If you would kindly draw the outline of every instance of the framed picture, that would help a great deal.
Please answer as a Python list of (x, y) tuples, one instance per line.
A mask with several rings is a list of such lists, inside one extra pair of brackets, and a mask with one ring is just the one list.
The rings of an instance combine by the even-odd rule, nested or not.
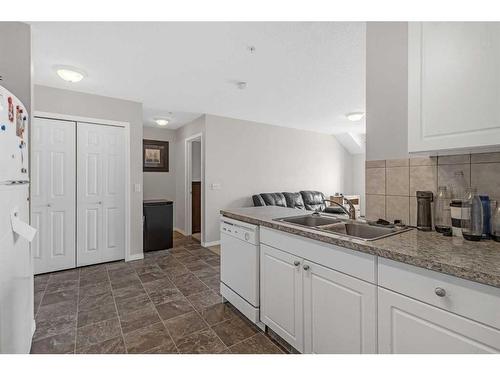
[(169, 142), (164, 141), (150, 140), (143, 140), (143, 172), (169, 172)]

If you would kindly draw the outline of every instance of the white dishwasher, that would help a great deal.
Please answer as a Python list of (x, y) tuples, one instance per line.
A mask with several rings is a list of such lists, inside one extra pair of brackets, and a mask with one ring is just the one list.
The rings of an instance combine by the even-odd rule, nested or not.
[(220, 226), (221, 234), (221, 286), (220, 290), (223, 297), (227, 300), (249, 319), (263, 329), (264, 325), (260, 321), (260, 310), (259, 285), (260, 271), (259, 266), (260, 262), (259, 239), (259, 227), (255, 225), (250, 224), (224, 217), (222, 217)]

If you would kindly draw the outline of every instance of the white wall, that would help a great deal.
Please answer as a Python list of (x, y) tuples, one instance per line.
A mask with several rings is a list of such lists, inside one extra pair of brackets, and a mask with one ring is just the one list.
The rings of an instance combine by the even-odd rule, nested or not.
[(31, 59), (31, 30), (30, 25), (19, 22), (0, 22), (0, 74), (3, 78), (0, 85), (12, 92), (18, 99), (22, 101), (29, 113), (31, 112), (32, 102), (32, 94)]
[(35, 85), (34, 101), (35, 105), (35, 110), (39, 111), (119, 121), (130, 122), (130, 141), (129, 148), (131, 165), (130, 170), (131, 185), (130, 190), (130, 210), (131, 216), (130, 249), (131, 255), (139, 254), (143, 252), (142, 215), (143, 192), (134, 192), (134, 184), (142, 185), (143, 181), (142, 162), (142, 143), (143, 135), (142, 104), (136, 102), (60, 89), (50, 87)]
[[(176, 187), (175, 218), (176, 228), (182, 231), (186, 231), (185, 221), (186, 185), (186, 139), (198, 133), (205, 134), (205, 117), (204, 115), (176, 130), (175, 135), (174, 157), (175, 163)], [(202, 236), (204, 236), (204, 203), (202, 198)], [(202, 181), (202, 197), (204, 196), (204, 184)]]
[(344, 192), (347, 194), (359, 194), (361, 201), (360, 213), (363, 217), (365, 214), (365, 168), (366, 154), (357, 154), (352, 156), (352, 186), (350, 191)]
[(201, 142), (195, 141), (196, 142), (192, 142), (192, 181), (201, 181)]
[[(352, 157), (339, 143), (334, 136), (299, 130), (210, 115), (206, 115), (205, 160), (205, 195), (206, 199), (205, 216), (205, 240), (209, 242), (219, 240), (219, 211), (224, 208), (248, 206), (252, 206), (251, 195), (262, 192), (275, 192), (309, 190), (319, 190), (328, 195), (337, 192), (351, 191), (352, 185)], [(221, 184), (221, 190), (210, 190), (209, 186), (215, 183)]]
[(175, 179), (175, 153), (174, 149), (175, 145), (175, 130), (144, 127), (143, 132), (143, 139), (152, 140), (165, 141), (169, 141), (169, 172), (143, 172), (144, 199), (165, 199), (175, 201), (176, 186)]
[(408, 112), (407, 108), (408, 92), (408, 24), (404, 22), (368, 22), (366, 32), (366, 160), (378, 160), (402, 158), (408, 158), (407, 135), (407, 118)]

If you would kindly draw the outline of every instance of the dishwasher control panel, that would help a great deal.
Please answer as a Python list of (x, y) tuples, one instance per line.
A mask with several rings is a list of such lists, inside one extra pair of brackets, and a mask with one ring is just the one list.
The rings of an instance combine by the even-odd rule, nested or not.
[(237, 221), (225, 218), (221, 218), (221, 233), (229, 235), (237, 238), (243, 241), (253, 244), (258, 244), (258, 227), (250, 224), (242, 223), (237, 222)]

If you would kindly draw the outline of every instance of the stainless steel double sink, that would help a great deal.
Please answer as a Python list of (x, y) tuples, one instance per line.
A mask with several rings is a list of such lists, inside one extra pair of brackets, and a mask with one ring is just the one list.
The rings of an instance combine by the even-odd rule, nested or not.
[(339, 235), (367, 241), (372, 241), (404, 232), (412, 228), (390, 226), (390, 227), (374, 225), (366, 222), (340, 218), (316, 213), (311, 214), (274, 219), (275, 220), (299, 226)]

